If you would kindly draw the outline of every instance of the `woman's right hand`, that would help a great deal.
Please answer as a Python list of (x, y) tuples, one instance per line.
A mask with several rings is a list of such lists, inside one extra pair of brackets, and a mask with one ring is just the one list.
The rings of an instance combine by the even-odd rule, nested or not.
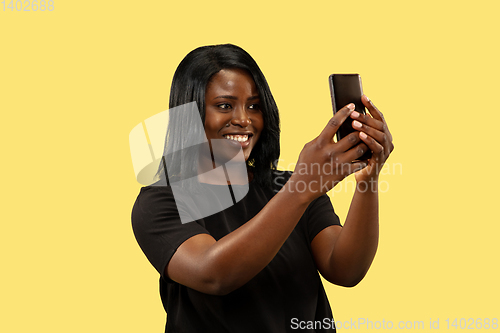
[(351, 103), (340, 110), (330, 120), (319, 136), (305, 145), (301, 152), (293, 174), (287, 184), (294, 191), (303, 196), (305, 200), (310, 201), (326, 193), (330, 190), (339, 182), (349, 175), (366, 167), (367, 162), (351, 162), (362, 156), (368, 149), (367, 145), (360, 140), (358, 131), (351, 133), (335, 144), (333, 138), (340, 126), (350, 115), (354, 109), (354, 104)]

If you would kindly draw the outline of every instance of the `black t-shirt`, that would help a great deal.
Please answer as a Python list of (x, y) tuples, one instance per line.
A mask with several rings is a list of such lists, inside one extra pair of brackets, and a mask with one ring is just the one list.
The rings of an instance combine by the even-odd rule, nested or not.
[[(326, 227), (340, 224), (327, 195), (322, 196), (311, 203), (291, 234), (271, 262), (244, 286), (224, 296), (208, 295), (179, 284), (163, 276), (165, 267), (176, 250), (185, 240), (197, 234), (206, 233), (211, 235), (217, 240), (221, 238), (253, 218), (268, 202), (285, 183), (290, 176), (290, 172), (275, 172), (273, 188), (264, 188), (253, 182), (249, 184), (248, 192), (245, 197), (234, 205), (216, 214), (188, 223), (181, 223), (180, 215), (189, 214), (200, 201), (187, 196), (182, 200), (175, 201), (172, 188), (168, 186), (148, 186), (141, 189), (132, 211), (132, 225), (137, 240), (142, 250), (160, 275), (160, 295), (168, 317), (165, 332), (215, 332), (219, 333), (250, 332), (336, 332), (328, 323), (332, 321), (332, 312), (313, 258), (310, 244), (314, 237)], [(205, 185), (203, 194), (216, 196), (221, 189), (228, 190), (226, 185)], [(316, 322), (315, 329), (296, 329), (302, 327), (312, 326), (311, 321)], [(237, 191), (238, 186), (232, 186), (233, 190)], [(176, 199), (179, 198), (177, 188)]]

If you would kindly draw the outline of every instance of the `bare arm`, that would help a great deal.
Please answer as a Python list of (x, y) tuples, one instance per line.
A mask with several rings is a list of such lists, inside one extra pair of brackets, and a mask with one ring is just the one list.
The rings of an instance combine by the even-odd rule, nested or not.
[[(360, 140), (355, 133), (338, 143), (333, 143), (332, 138), (339, 126), (352, 113), (352, 108), (345, 107), (333, 117), (318, 138), (307, 144), (302, 151), (297, 166), (305, 168), (312, 163), (333, 165), (333, 173), (304, 174), (296, 171), (282, 189), (255, 217), (234, 231), (217, 241), (209, 235), (204, 234), (191, 237), (179, 246), (166, 268), (166, 275), (176, 282), (205, 293), (223, 295), (235, 290), (247, 282), (263, 269), (274, 257), (295, 227), (310, 202), (324, 193), (349, 174), (365, 165), (360, 163), (349, 169), (336, 167), (347, 163), (362, 155), (364, 149), (350, 149)], [(295, 187), (298, 182), (312, 184), (307, 192), (296, 191)], [(320, 186), (327, 183), (327, 188)]]
[(308, 206), (308, 202), (295, 195), (292, 188), (285, 183), (283, 190), (276, 194), (270, 202), (251, 220), (218, 241), (206, 234), (197, 235), (189, 239), (178, 248), (167, 267), (167, 273), (170, 278), (191, 288), (210, 294), (225, 294), (245, 284), (269, 263), (279, 250)]
[[(352, 200), (346, 221), (343, 228), (336, 226), (326, 228), (317, 235), (312, 243), (313, 252), (319, 270), (326, 279), (333, 283), (344, 286), (353, 286), (360, 282), (368, 270), (374, 258), (378, 246), (379, 226), (378, 179), (379, 173), (384, 163), (394, 148), (392, 141), (392, 136), (381, 113), (365, 96), (362, 100), (372, 116), (350, 115), (361, 123), (361, 127), (356, 127), (360, 132), (360, 137), (372, 151), (373, 155), (366, 168), (356, 173), (357, 186)], [(366, 133), (366, 138), (361, 133)]]
[(355, 192), (344, 227), (336, 226), (332, 226), (324, 229), (315, 237), (312, 243), (312, 247), (315, 259), (319, 270), (325, 279), (335, 284), (347, 287), (351, 287), (360, 282), (368, 270), (374, 258), (377, 249), (379, 232), (378, 217), (378, 194), (373, 192), (367, 192), (363, 193), (357, 189)]

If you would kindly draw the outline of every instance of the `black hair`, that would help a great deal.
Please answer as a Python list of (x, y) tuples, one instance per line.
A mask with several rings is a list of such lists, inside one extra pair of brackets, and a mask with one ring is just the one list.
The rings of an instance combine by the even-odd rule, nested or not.
[[(264, 75), (253, 58), (244, 50), (236, 45), (228, 44), (199, 47), (186, 55), (177, 68), (172, 81), (169, 104), (170, 109), (184, 105), (196, 101), (203, 126), (205, 122), (205, 95), (207, 86), (214, 75), (223, 69), (242, 69), (248, 72), (253, 79), (259, 94), (264, 123), (264, 128), (257, 143), (253, 149), (247, 161), (247, 165), (253, 168), (254, 181), (264, 186), (271, 186), (272, 178), (272, 170), (275, 170), (280, 153), (279, 139), (280, 133), (279, 115), (277, 106)], [(184, 132), (186, 127), (177, 124), (186, 124), (186, 119), (181, 119), (184, 113), (180, 112), (174, 113), (170, 112), (170, 116), (165, 147), (164, 156), (170, 155), (166, 162), (161, 163), (157, 175), (165, 180), (165, 168), (170, 179), (184, 179), (195, 174), (197, 166), (196, 155), (189, 155), (194, 160), (182, 165), (175, 162), (180, 158), (174, 153), (188, 146), (185, 141), (190, 139)], [(184, 170), (188, 165), (192, 170)]]

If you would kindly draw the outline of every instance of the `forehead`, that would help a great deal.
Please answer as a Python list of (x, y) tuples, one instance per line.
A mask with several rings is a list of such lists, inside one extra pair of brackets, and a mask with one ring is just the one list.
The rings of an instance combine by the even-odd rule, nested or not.
[(234, 94), (245, 94), (251, 96), (259, 95), (253, 79), (247, 71), (240, 69), (223, 69), (212, 77), (208, 84), (206, 93), (207, 95)]

